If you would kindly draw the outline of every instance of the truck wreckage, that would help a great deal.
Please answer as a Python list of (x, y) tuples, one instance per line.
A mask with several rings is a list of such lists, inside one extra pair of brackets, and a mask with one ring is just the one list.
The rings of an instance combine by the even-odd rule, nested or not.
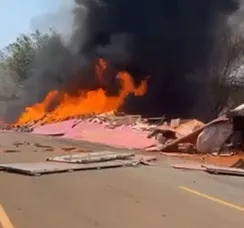
[[(244, 132), (244, 104), (230, 111), (225, 115), (205, 124), (200, 121), (193, 119), (189, 120), (173, 119), (167, 122), (164, 117), (152, 118), (143, 118), (139, 115), (127, 115), (123, 113), (110, 112), (99, 114), (91, 114), (65, 120), (60, 122), (46, 123), (44, 117), (36, 121), (32, 121), (22, 125), (1, 124), (1, 130), (5, 132), (20, 132), (43, 135), (65, 139), (81, 140), (105, 145), (126, 150), (132, 150), (140, 152), (158, 152), (163, 155), (176, 155), (181, 156), (190, 155), (207, 155), (221, 157), (227, 157), (242, 153)], [(69, 161), (62, 157), (48, 158), (45, 163), (31, 165), (31, 170), (27, 170), (26, 173), (31, 174), (49, 173), (48, 168), (43, 168), (47, 162), (48, 166), (55, 163), (51, 170), (60, 171), (57, 166), (66, 164), (63, 170), (78, 170), (110, 167), (131, 166), (136, 166), (139, 164), (151, 164), (151, 162), (156, 160), (156, 156), (140, 156), (131, 152), (119, 154), (103, 151), (99, 153), (90, 151), (86, 154), (70, 154)], [(12, 168), (3, 163), (0, 167), (5, 170), (14, 170), (27, 164), (22, 164), (19, 166)], [(181, 166), (175, 164), (174, 168), (180, 168)], [(197, 166), (201, 171), (205, 167)], [(91, 164), (92, 162), (98, 164), (98, 165)], [(35, 169), (35, 165), (40, 168)]]

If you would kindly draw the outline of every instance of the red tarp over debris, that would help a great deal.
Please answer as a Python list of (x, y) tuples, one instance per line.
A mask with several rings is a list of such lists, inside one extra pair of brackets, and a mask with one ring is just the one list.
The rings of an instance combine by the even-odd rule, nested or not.
[(156, 140), (147, 138), (149, 132), (145, 131), (135, 130), (130, 126), (122, 126), (112, 129), (107, 128), (104, 124), (91, 123), (86, 121), (83, 121), (66, 133), (63, 137), (67, 138), (84, 140), (86, 141), (100, 143), (116, 147), (124, 148), (137, 149), (142, 149), (156, 143)]
[(112, 129), (107, 128), (104, 124), (93, 123), (88, 121), (84, 120), (78, 123), (77, 120), (69, 120), (61, 122), (50, 124), (45, 125), (34, 128), (33, 133), (45, 135), (61, 135), (65, 138), (67, 138), (86, 141), (108, 145), (119, 148), (140, 149), (150, 146), (156, 143), (156, 140), (147, 138), (148, 132), (146, 131), (133, 129), (132, 126), (127, 126), (123, 125)]

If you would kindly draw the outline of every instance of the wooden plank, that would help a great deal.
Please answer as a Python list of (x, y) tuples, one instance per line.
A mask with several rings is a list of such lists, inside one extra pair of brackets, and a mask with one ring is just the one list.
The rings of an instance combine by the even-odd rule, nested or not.
[(130, 152), (120, 153), (109, 151), (102, 151), (100, 152), (95, 152), (79, 154), (69, 155), (59, 156), (47, 158), (47, 161), (59, 162), (72, 163), (90, 163), (99, 162), (110, 161), (118, 159), (125, 159), (132, 158), (134, 155), (135, 154)]
[(134, 161), (130, 160), (129, 161), (125, 160), (118, 160), (114, 161), (111, 161), (95, 163), (83, 164), (69, 164), (67, 163), (49, 162), (25, 163), (21, 163), (3, 164), (0, 165), (1, 168), (4, 168), (4, 171), (14, 172), (16, 173), (30, 175), (38, 176), (38, 175), (55, 173), (66, 172), (74, 171), (87, 170), (102, 169), (109, 168), (126, 167), (130, 167), (138, 165), (139, 164)]
[(196, 164), (185, 163), (181, 164), (174, 164), (170, 166), (176, 169), (189, 170), (201, 171), (204, 171), (206, 168), (203, 167), (202, 164)]

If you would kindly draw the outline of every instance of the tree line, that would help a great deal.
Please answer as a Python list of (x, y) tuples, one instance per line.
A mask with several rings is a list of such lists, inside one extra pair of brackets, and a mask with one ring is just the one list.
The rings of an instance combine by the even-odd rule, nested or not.
[(22, 34), (17, 37), (15, 41), (9, 44), (3, 48), (0, 52), (0, 100), (15, 97), (17, 89), (21, 86), (23, 82), (31, 76), (34, 69), (33, 68), (32, 64), (34, 60), (40, 51), (45, 48), (52, 39), (61, 37), (54, 31), (52, 30), (46, 33), (42, 33), (37, 29), (35, 32), (27, 34)]

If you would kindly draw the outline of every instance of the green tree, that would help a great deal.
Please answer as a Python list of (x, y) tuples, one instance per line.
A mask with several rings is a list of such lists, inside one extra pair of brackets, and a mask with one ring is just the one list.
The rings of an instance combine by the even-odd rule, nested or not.
[(30, 65), (34, 59), (36, 55), (36, 54), (52, 37), (56, 35), (57, 34), (53, 31), (51, 29), (49, 33), (42, 34), (37, 29), (34, 33), (28, 34), (22, 34), (12, 43), (8, 45), (1, 51), (0, 56), (0, 61), (2, 65), (2, 67), (8, 68), (15, 76), (17, 81), (21, 82), (29, 77)]

